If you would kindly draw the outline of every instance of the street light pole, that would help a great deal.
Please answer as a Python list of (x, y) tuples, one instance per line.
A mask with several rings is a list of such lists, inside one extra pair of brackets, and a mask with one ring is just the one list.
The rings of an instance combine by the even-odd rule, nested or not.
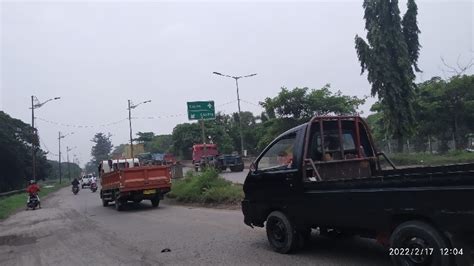
[(239, 125), (241, 148), (241, 155), (244, 156), (244, 142), (242, 126), (242, 121), (240, 103), (240, 98), (239, 93), (238, 80), (242, 78), (252, 77), (253, 76), (257, 75), (256, 73), (248, 75), (242, 76), (232, 76), (224, 74), (218, 72), (214, 72), (212, 73), (221, 76), (232, 78), (235, 80), (237, 93), (238, 111), (239, 121)]
[(237, 91), (238, 110), (239, 118), (239, 128), (240, 132), (241, 148), (241, 155), (244, 156), (244, 144), (243, 135), (242, 124), (241, 113), (240, 102), (239, 91), (238, 82), (238, 78), (235, 78), (236, 85)]
[(151, 102), (151, 100), (144, 101), (134, 105), (131, 101), (132, 100), (128, 100), (129, 121), (130, 141), (130, 154), (132, 159), (132, 163), (134, 163), (133, 160), (134, 156), (133, 149), (133, 141), (131, 117), (131, 109), (133, 109), (142, 104)]
[(65, 137), (63, 136), (61, 136), (61, 132), (57, 132), (60, 134), (58, 134), (59, 150), (59, 155), (58, 153), (59, 159), (58, 157), (59, 165), (58, 163), (59, 171), (59, 182), (61, 185), (61, 175), (62, 177), (61, 168), (61, 138)]
[[(35, 128), (34, 122), (35, 118), (34, 113), (34, 109), (40, 108), (42, 106), (48, 102), (53, 100), (57, 100), (61, 98), (59, 97), (52, 98), (42, 103), (40, 103), (36, 96), (32, 95), (31, 98), (32, 121), (32, 134), (33, 138), (32, 143), (32, 179), (36, 181), (36, 141), (38, 138), (37, 131)], [(35, 105), (35, 101), (36, 99), (37, 103)]]
[(73, 149), (77, 147), (69, 148), (67, 145), (67, 158), (68, 174), (68, 180), (71, 180), (70, 175), (70, 170), (69, 155), (69, 151), (73, 150)]
[(36, 138), (36, 132), (34, 124), (34, 97), (32, 94), (31, 98), (31, 102), (32, 118), (32, 134), (33, 138), (32, 143), (32, 178), (35, 182), (36, 180), (36, 142), (35, 144)]
[(130, 141), (130, 154), (132, 159), (134, 158), (133, 151), (133, 142), (132, 131), (131, 114), (131, 100), (128, 100), (128, 104), (129, 118), (129, 125)]
[(58, 153), (59, 161), (58, 159), (59, 165), (58, 163), (59, 171), (59, 182), (61, 185), (62, 181), (62, 177), (61, 164), (61, 139), (64, 138), (69, 135), (73, 134), (74, 132), (69, 133), (65, 135), (61, 135), (61, 132), (58, 132), (58, 136), (59, 150), (59, 155)]

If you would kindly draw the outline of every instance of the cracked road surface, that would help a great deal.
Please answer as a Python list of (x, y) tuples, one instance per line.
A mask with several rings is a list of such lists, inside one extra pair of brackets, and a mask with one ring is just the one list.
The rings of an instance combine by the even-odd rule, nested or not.
[(157, 209), (153, 209), (148, 201), (137, 205), (129, 205), (125, 211), (119, 213), (112, 207), (102, 207), (98, 193), (92, 193), (87, 189), (82, 190), (75, 197), (69, 188), (64, 188), (43, 200), (43, 209), (32, 211), (21, 211), (0, 223), (0, 265), (191, 265), (364, 265), (390, 265), (390, 260), (385, 249), (370, 240), (359, 238), (353, 238), (345, 240), (334, 240), (313, 235), (313, 239), (307, 248), (295, 254), (284, 255), (273, 252), (267, 242), (265, 230), (261, 228), (251, 229), (243, 224), (243, 216), (240, 211), (199, 208), (172, 205), (161, 202)]

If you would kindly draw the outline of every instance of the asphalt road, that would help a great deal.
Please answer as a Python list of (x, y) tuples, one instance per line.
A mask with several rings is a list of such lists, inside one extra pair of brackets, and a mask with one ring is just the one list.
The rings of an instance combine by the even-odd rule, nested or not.
[[(265, 230), (260, 228), (252, 229), (243, 224), (243, 217), (240, 211), (185, 207), (162, 202), (159, 208), (153, 210), (147, 201), (137, 206), (131, 205), (124, 212), (118, 212), (112, 207), (102, 207), (98, 193), (92, 193), (86, 189), (80, 191), (75, 197), (68, 187), (43, 200), (43, 209), (32, 211), (21, 211), (0, 223), (0, 265), (211, 265), (378, 265), (390, 265), (390, 260), (385, 249), (368, 239), (354, 238), (346, 240), (334, 240), (313, 235), (313, 239), (307, 248), (295, 254), (284, 255), (273, 252), (267, 242)], [(171, 252), (161, 252), (168, 248)]]

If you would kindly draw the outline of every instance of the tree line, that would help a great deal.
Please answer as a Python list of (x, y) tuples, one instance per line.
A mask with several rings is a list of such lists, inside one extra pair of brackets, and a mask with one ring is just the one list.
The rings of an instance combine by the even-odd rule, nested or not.
[[(40, 148), (39, 141), (31, 126), (18, 119), (13, 118), (3, 111), (0, 111), (0, 164), (1, 168), (0, 175), (0, 192), (12, 191), (23, 188), (27, 185), (28, 181), (32, 179), (32, 152), (33, 146), (36, 150), (36, 176), (38, 180), (55, 179), (58, 177), (57, 168), (58, 162), (47, 160), (45, 151)], [(75, 173), (81, 168), (78, 165), (70, 163), (70, 168), (74, 169)], [(66, 170), (67, 163), (61, 164)]]
[[(398, 151), (403, 151), (403, 144), (409, 139), (412, 144), (412, 151), (425, 152), (430, 151), (430, 142), (437, 141), (441, 143), (436, 151), (441, 153), (449, 151), (448, 142), (454, 141), (456, 149), (463, 149), (467, 147), (469, 138), (474, 131), (474, 75), (457, 75), (445, 80), (439, 77), (435, 77), (415, 85), (413, 97), (413, 109), (415, 125), (402, 139), (402, 148)], [(244, 147), (250, 156), (258, 155), (276, 136), (293, 127), (309, 121), (314, 115), (351, 115), (358, 114), (360, 106), (364, 104), (366, 99), (342, 94), (339, 90), (334, 92), (328, 84), (319, 89), (299, 88), (289, 89), (283, 87), (276, 96), (264, 99), (260, 104), (266, 110), (258, 115), (248, 112), (241, 112)], [(183, 123), (175, 126), (172, 133), (167, 135), (156, 135), (152, 132), (138, 132), (134, 141), (144, 145), (145, 152), (158, 153), (170, 152), (183, 159), (190, 159), (192, 154), (192, 145), (202, 142), (202, 135), (200, 123)], [(240, 150), (240, 140), (239, 117), (238, 113), (229, 114), (217, 113), (215, 120), (208, 120), (204, 121), (206, 141), (218, 144), (220, 153), (229, 153)], [(371, 108), (372, 114), (365, 117), (368, 122), (379, 149), (387, 151), (387, 140), (393, 140), (398, 143), (397, 135), (392, 133), (390, 125), (386, 120), (385, 110), (379, 100)], [(109, 158), (114, 154), (121, 154), (127, 144), (122, 144), (112, 149), (111, 141), (108, 136), (102, 133), (97, 133), (93, 140), (95, 144), (92, 154), (93, 158), (92, 171), (100, 161)]]

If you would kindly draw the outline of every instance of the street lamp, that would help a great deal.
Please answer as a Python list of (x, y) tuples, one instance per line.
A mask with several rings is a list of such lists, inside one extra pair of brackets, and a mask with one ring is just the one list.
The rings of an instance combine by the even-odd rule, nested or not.
[(134, 157), (133, 152), (133, 144), (132, 131), (131, 114), (131, 109), (134, 109), (140, 105), (143, 104), (151, 102), (151, 100), (144, 101), (137, 104), (133, 104), (130, 99), (129, 101), (128, 99), (129, 122), (130, 136), (130, 154), (132, 159), (132, 163), (134, 163), (133, 160)]
[(69, 181), (71, 179), (70, 176), (70, 170), (69, 155), (69, 151), (73, 150), (74, 149), (78, 147), (76, 146), (75, 146), (71, 148), (70, 149), (67, 145), (67, 159), (68, 173), (68, 177)]
[(35, 130), (34, 123), (34, 118), (35, 120), (34, 114), (34, 110), (39, 108), (46, 104), (47, 102), (60, 99), (60, 97), (51, 98), (41, 103), (37, 97), (33, 95), (31, 97), (31, 102), (32, 118), (32, 136), (34, 137), (32, 143), (32, 179), (36, 181), (36, 145), (35, 141), (37, 138), (37, 130)]
[(58, 153), (59, 159), (59, 183), (61, 184), (62, 177), (61, 166), (61, 139), (66, 137), (67, 136), (74, 134), (74, 132), (69, 133), (65, 135), (61, 135), (61, 132), (57, 132), (60, 134), (58, 134), (59, 150), (59, 155)]
[(251, 77), (257, 75), (257, 73), (247, 75), (243, 76), (232, 76), (224, 74), (218, 72), (214, 72), (212, 73), (221, 76), (227, 77), (235, 79), (236, 86), (237, 90), (238, 112), (239, 116), (239, 124), (241, 143), (241, 155), (244, 156), (244, 144), (242, 128), (242, 121), (241, 116), (240, 101), (239, 92), (238, 81), (239, 79), (244, 78)]

